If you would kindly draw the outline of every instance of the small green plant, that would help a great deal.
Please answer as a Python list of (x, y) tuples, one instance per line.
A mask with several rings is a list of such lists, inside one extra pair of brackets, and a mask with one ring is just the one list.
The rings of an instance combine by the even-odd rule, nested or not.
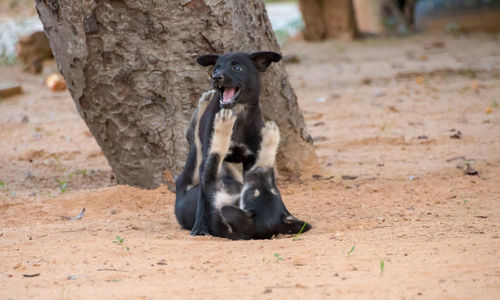
[(307, 222), (304, 222), (304, 224), (300, 230), (295, 236), (293, 239), (293, 241), (300, 240), (298, 237), (299, 237), (299, 236), (303, 231), (307, 224)]
[(114, 244), (118, 244), (119, 245), (123, 248), (124, 247), (127, 249), (125, 250), (129, 251), (129, 247), (125, 247), (124, 243), (125, 243), (126, 239), (124, 238), (119, 237), (121, 236), (116, 236), (116, 241), (113, 241)]
[(346, 256), (351, 256), (351, 255), (355, 249), (355, 248), (354, 244), (349, 251), (348, 250), (347, 254), (343, 251), (345, 250), (342, 250), (342, 254)]
[(284, 259), (277, 253), (275, 253), (274, 256), (275, 258), (277, 263), (278, 263)]
[(380, 259), (380, 273), (383, 274), (384, 270), (385, 261), (382, 259)]
[(87, 169), (83, 169), (83, 170), (74, 171), (68, 174), (68, 178), (71, 179), (75, 176), (75, 175), (80, 174), (83, 176), (87, 176), (88, 171)]
[(495, 101), (497, 100), (493, 100), (491, 104), (492, 107), (497, 108), (499, 107), (499, 104)]
[(469, 200), (467, 199), (463, 196), (461, 196), (461, 199), (465, 208), (468, 209), (470, 209)]
[(5, 182), (4, 181), (0, 181), (0, 187), (3, 187), (1, 188), (5, 187)]
[(61, 191), (61, 193), (65, 193), (67, 191), (68, 185), (66, 180), (60, 180), (56, 179), (57, 184), (58, 184)]

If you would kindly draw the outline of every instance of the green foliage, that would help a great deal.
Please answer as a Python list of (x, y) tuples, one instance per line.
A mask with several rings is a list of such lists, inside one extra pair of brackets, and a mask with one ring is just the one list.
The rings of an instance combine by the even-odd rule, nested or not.
[(5, 187), (5, 182), (4, 181), (0, 181), (0, 187), (3, 187), (1, 188)]
[(342, 251), (343, 255), (347, 256), (351, 256), (351, 255), (355, 249), (355, 245), (353, 245), (349, 251), (348, 250), (347, 255), (344, 251), (343, 249)]
[(16, 64), (17, 60), (16, 56), (8, 55), (7, 56), (4, 52), (0, 47), (0, 65), (11, 65)]
[(382, 258), (380, 261), (380, 271), (382, 275), (384, 271), (385, 262)]
[(279, 44), (282, 44), (289, 36), (295, 32), (299, 32), (303, 30), (305, 26), (303, 20), (299, 18), (288, 23), (283, 27), (279, 29), (275, 29), (274, 32)]
[(68, 185), (67, 181), (66, 180), (62, 180), (56, 179), (56, 181), (58, 184), (61, 191), (61, 193), (65, 193), (67, 191)]
[[(124, 244), (126, 240), (125, 238), (121, 238), (121, 237), (117, 235), (116, 237), (116, 241), (113, 241), (114, 244), (118, 244), (119, 245), (123, 248), (125, 246)], [(128, 252), (130, 250), (129, 247), (125, 247)]]
[(284, 259), (277, 253), (275, 253), (274, 256), (276, 260), (277, 264), (278, 263), (282, 260)]
[(471, 209), (470, 208), (469, 200), (464, 197), (465, 196), (461, 196), (461, 199), (465, 208), (467, 209)]
[(304, 222), (304, 224), (301, 229), (296, 235), (293, 239), (293, 241), (299, 240), (298, 236), (299, 238), (299, 236), (303, 231), (307, 224), (307, 222)]

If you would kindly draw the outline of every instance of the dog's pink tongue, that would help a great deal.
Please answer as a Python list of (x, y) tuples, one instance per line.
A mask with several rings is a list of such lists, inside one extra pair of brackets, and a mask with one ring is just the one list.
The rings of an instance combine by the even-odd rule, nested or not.
[(231, 98), (234, 96), (235, 92), (235, 88), (226, 88), (224, 89), (223, 98), (223, 103), (229, 103), (231, 102)]

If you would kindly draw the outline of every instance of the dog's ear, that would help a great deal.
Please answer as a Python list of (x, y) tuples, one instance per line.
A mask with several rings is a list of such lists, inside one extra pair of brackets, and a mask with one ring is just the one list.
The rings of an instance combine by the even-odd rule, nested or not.
[(284, 216), (282, 223), (283, 227), (280, 233), (287, 234), (296, 234), (300, 232), (302, 233), (307, 231), (311, 229), (312, 227), (311, 225), (306, 222), (299, 220), (293, 216), (291, 215), (287, 215), (289, 216)]
[(230, 226), (232, 231), (244, 234), (250, 234), (253, 228), (253, 220), (250, 212), (246, 211), (234, 206), (223, 206), (221, 209), (221, 215), (226, 223)]
[(261, 51), (259, 52), (254, 52), (250, 54), (251, 59), (252, 59), (260, 72), (264, 72), (272, 62), (276, 62), (280, 61), (282, 57), (279, 53), (268, 51)]
[(205, 66), (214, 65), (216, 61), (219, 57), (219, 55), (211, 54), (206, 54), (208, 55), (203, 55), (198, 57), (197, 60), (198, 64), (202, 65), (200, 66)]

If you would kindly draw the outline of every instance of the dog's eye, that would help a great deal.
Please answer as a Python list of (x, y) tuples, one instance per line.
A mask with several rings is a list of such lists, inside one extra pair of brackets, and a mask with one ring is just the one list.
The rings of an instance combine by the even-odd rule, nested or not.
[(219, 71), (219, 67), (217, 66), (216, 66), (213, 71), (213, 73), (215, 73)]
[(243, 68), (239, 65), (233, 65), (232, 70), (233, 68), (233, 70), (238, 72), (243, 70)]

